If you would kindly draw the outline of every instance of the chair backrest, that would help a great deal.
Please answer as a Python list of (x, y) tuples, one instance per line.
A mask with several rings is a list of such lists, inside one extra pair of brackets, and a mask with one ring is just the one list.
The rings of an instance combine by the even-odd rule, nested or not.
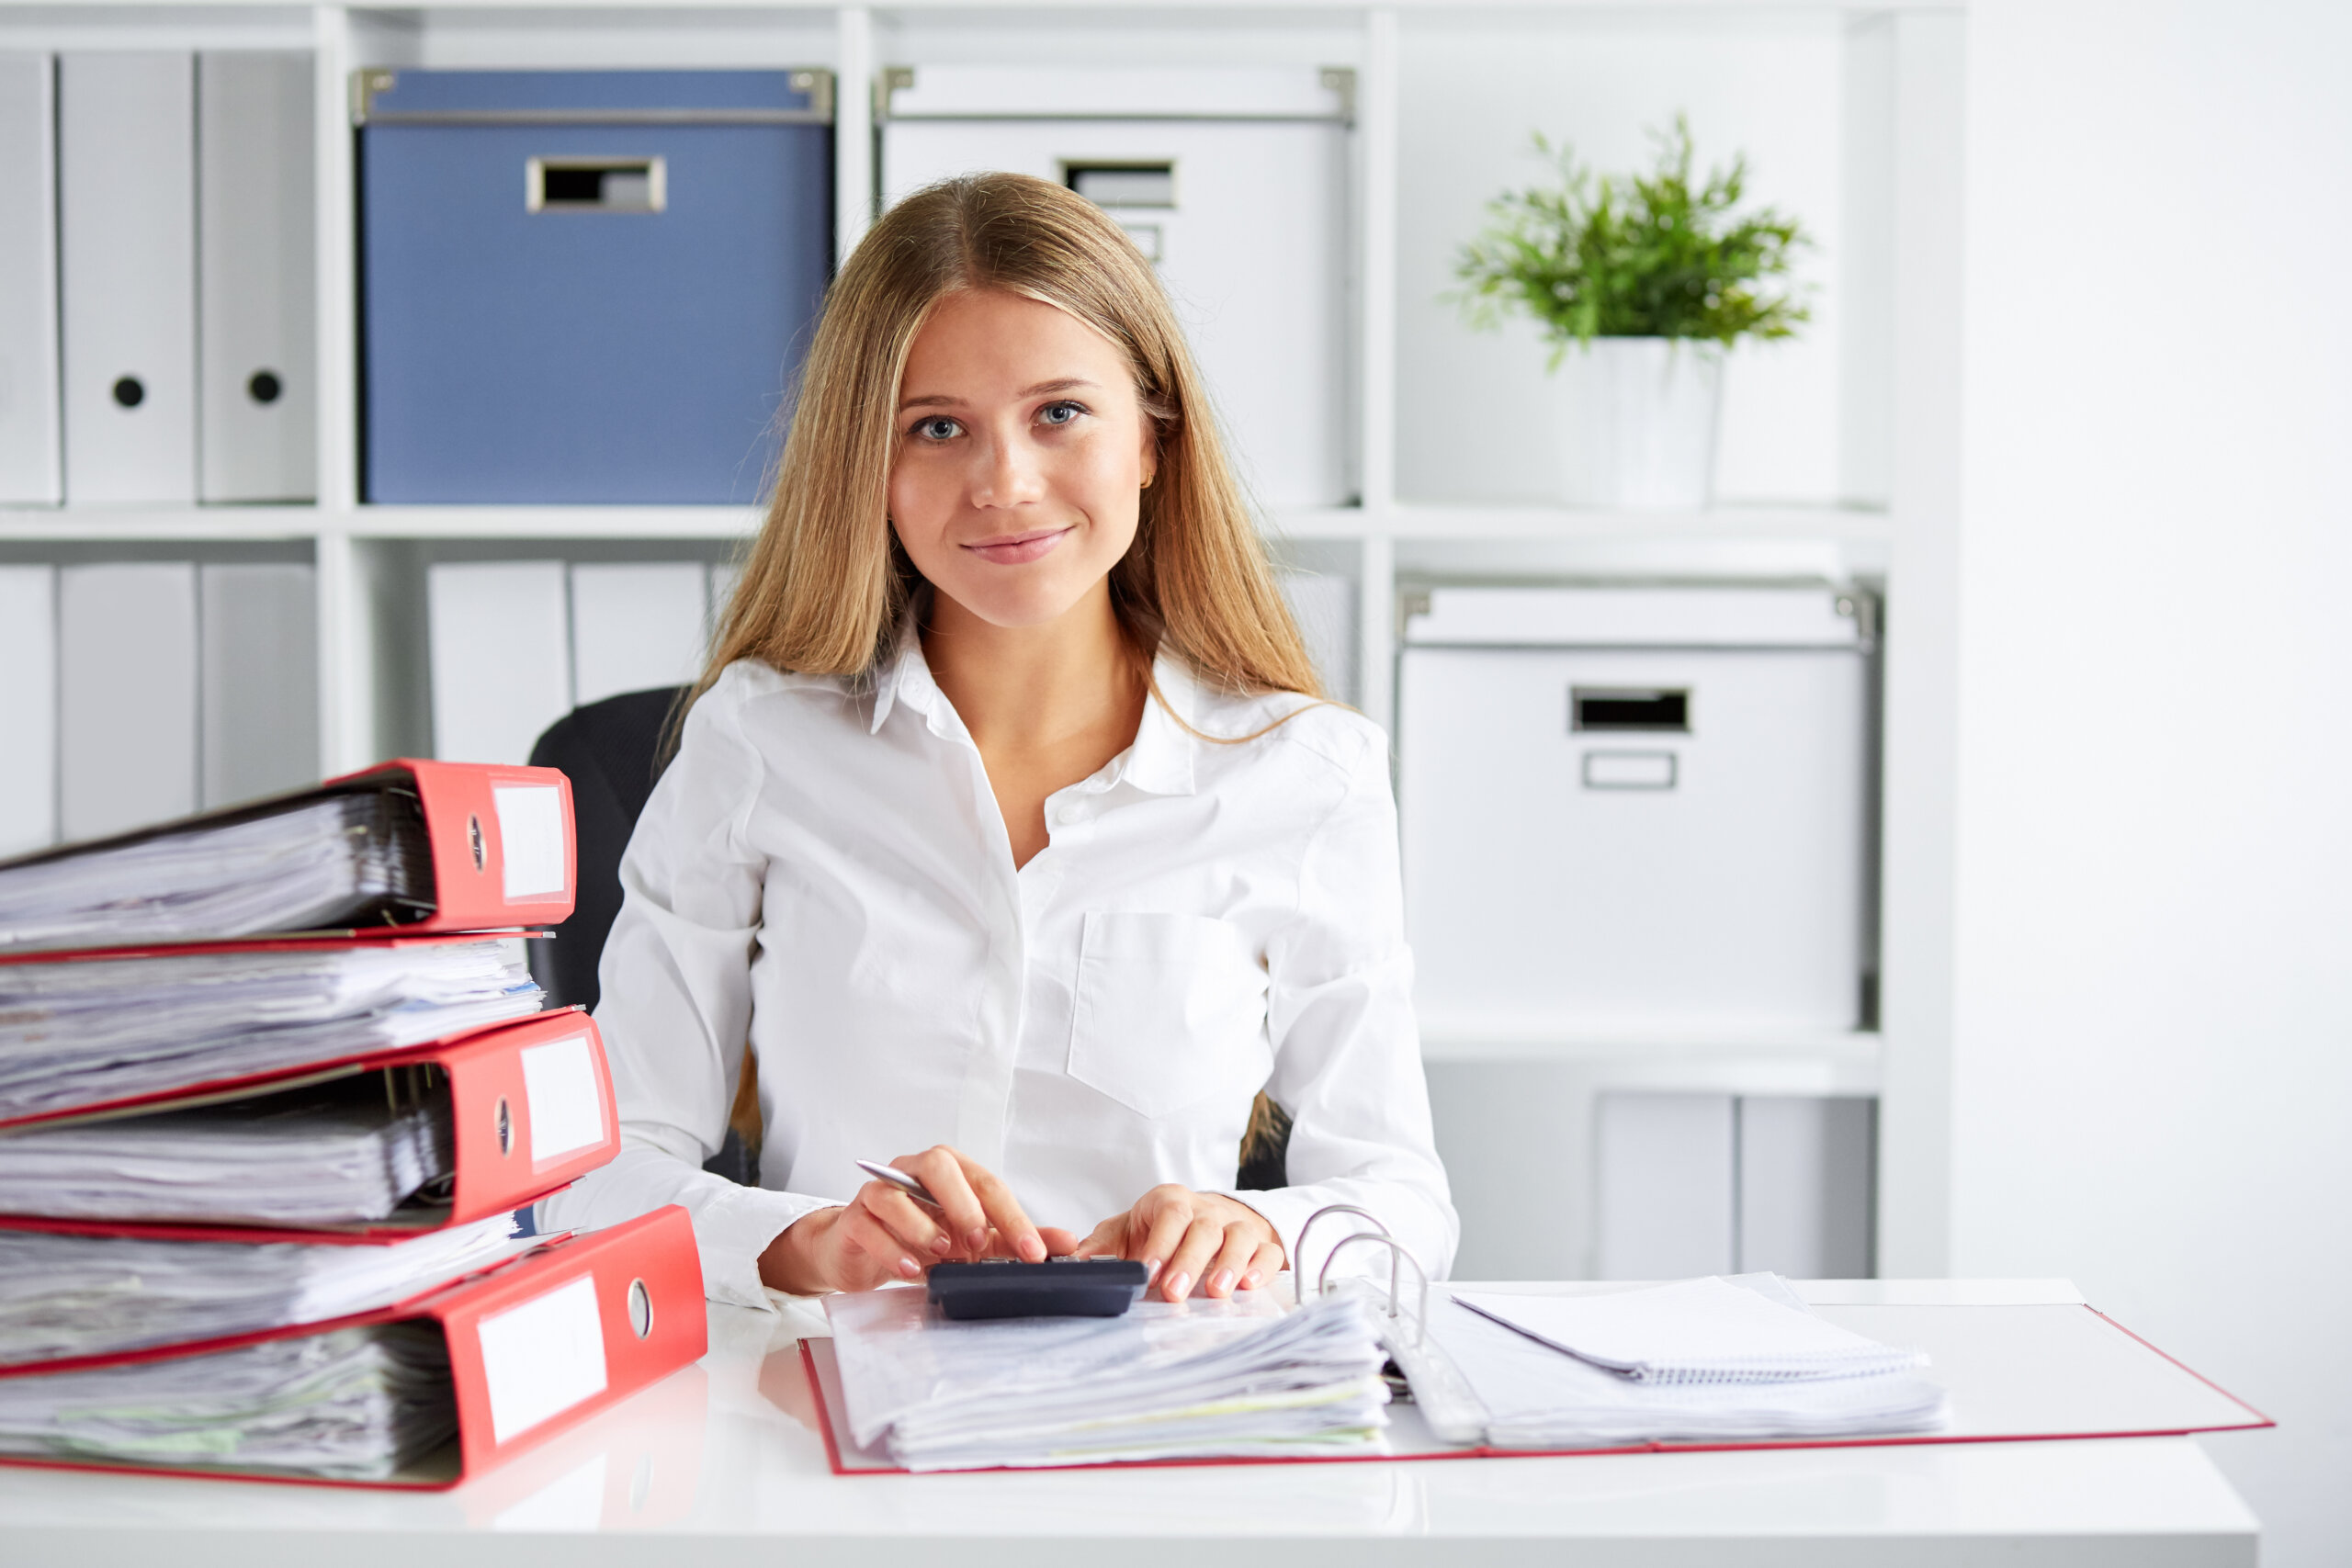
[(663, 688), (626, 694), (577, 708), (548, 728), (535, 744), (529, 761), (562, 770), (572, 784), (577, 849), (575, 912), (551, 938), (529, 943), (535, 976), (549, 993), (551, 1005), (594, 1006), (598, 998), (597, 967), (604, 944), (621, 905), (619, 865), (629, 839), (661, 772), (660, 741), (670, 714), (687, 688)]

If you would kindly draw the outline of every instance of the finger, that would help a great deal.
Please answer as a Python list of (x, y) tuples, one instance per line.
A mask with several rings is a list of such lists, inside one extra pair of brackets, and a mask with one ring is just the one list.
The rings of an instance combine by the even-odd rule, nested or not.
[(867, 1286), (888, 1278), (914, 1279), (922, 1276), (922, 1267), (893, 1234), (870, 1212), (858, 1203), (847, 1208), (835, 1232), (842, 1249), (845, 1275), (861, 1276)]
[(1207, 1266), (1204, 1278), (1206, 1293), (1215, 1298), (1228, 1298), (1241, 1280), (1260, 1245), (1253, 1227), (1237, 1224), (1225, 1227), (1218, 1251)]
[(1041, 1226), (1037, 1232), (1046, 1246), (1049, 1257), (1069, 1257), (1076, 1255), (1081, 1244), (1075, 1233), (1057, 1227)]
[(1200, 1277), (1205, 1265), (1215, 1256), (1224, 1238), (1224, 1226), (1218, 1222), (1204, 1216), (1193, 1221), (1169, 1259), (1160, 1280), (1160, 1291), (1169, 1302), (1182, 1301), (1189, 1292), (1193, 1281)]
[(944, 1228), (966, 1256), (975, 1258), (987, 1256), (987, 1231), (991, 1219), (965, 1173), (964, 1164), (954, 1150), (942, 1144), (913, 1156), (903, 1156), (891, 1162), (894, 1167), (914, 1176), (937, 1201)]
[(897, 1187), (876, 1180), (861, 1187), (854, 1206), (865, 1211), (917, 1258), (944, 1256), (955, 1248), (953, 1241), (930, 1213), (911, 1196)]
[(1075, 1256), (1081, 1258), (1120, 1258), (1125, 1256), (1125, 1246), (1129, 1224), (1129, 1215), (1123, 1213), (1101, 1222), (1075, 1249)]
[(985, 1211), (987, 1221), (997, 1227), (1008, 1254), (1034, 1263), (1043, 1261), (1047, 1255), (1046, 1244), (1006, 1183), (992, 1171), (943, 1145), (943, 1151), (959, 1163), (961, 1173)]
[(1254, 1291), (1266, 1287), (1279, 1271), (1283, 1262), (1283, 1250), (1278, 1243), (1268, 1242), (1259, 1245), (1243, 1272), (1238, 1289)]
[(1193, 1194), (1182, 1187), (1163, 1186), (1147, 1193), (1135, 1211), (1135, 1217), (1145, 1224), (1144, 1239), (1128, 1255), (1144, 1262), (1150, 1277), (1156, 1280), (1180, 1244), (1193, 1216)]

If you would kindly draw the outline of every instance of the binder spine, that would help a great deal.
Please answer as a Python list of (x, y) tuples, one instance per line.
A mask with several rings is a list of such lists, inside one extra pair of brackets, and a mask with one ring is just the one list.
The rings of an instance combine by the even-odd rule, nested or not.
[(401, 759), (329, 783), (355, 782), (390, 772), (407, 773), (414, 782), (430, 840), (435, 881), (436, 912), (427, 919), (401, 929), (408, 932), (451, 931), (559, 924), (574, 908), (576, 840), (570, 781), (560, 770)]
[(704, 1355), (707, 1346), (699, 1259), (687, 1212), (674, 1204), (610, 1229), (574, 1238), (488, 1280), (462, 1288), (425, 1311), (444, 1325), (458, 1411), (463, 1472), (470, 1475), (578, 1423)]
[(616, 1110), (608, 1066), (596, 1026), (584, 1013), (567, 1011), (500, 1031), (438, 1057), (449, 1076), (457, 1179), (451, 1225), (521, 1206), (608, 1162), (618, 1149)]
[[(54, 67), (48, 55), (0, 55), (0, 503), (53, 505), (62, 500), (62, 434), (59, 397)], [(11, 852), (5, 827), (0, 825), (0, 855)]]

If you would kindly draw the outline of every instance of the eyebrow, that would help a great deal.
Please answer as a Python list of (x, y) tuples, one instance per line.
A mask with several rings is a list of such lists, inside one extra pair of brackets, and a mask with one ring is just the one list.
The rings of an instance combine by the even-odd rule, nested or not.
[[(1099, 389), (1099, 385), (1085, 378), (1063, 378), (1037, 383), (1021, 389), (1017, 395), (1023, 398), (1037, 397), (1080, 389)], [(903, 399), (899, 406), (901, 412), (918, 408), (963, 406), (967, 400), (944, 394)]]

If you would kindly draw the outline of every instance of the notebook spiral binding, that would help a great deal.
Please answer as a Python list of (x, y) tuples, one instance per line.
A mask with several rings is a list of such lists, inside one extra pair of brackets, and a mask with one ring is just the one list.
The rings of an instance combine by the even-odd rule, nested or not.
[[(1330, 1279), (1340, 1252), (1353, 1244), (1370, 1242), (1383, 1247), (1389, 1254), (1390, 1278), (1378, 1327), (1383, 1345), (1405, 1376), (1421, 1416), (1435, 1437), (1449, 1443), (1476, 1444), (1485, 1441), (1490, 1412), (1429, 1329), (1430, 1274), (1416, 1254), (1391, 1235), (1378, 1218), (1359, 1207), (1330, 1205), (1312, 1213), (1298, 1233), (1296, 1257), (1304, 1264), (1306, 1238), (1317, 1222), (1328, 1214), (1353, 1214), (1374, 1226), (1345, 1235), (1330, 1248), (1317, 1277), (1314, 1294), (1317, 1299), (1337, 1288), (1341, 1293), (1372, 1293), (1377, 1285), (1361, 1278)], [(1399, 1269), (1402, 1262), (1409, 1262), (1419, 1280), (1419, 1307), (1410, 1316), (1411, 1333), (1405, 1332), (1406, 1316), (1399, 1292)]]

